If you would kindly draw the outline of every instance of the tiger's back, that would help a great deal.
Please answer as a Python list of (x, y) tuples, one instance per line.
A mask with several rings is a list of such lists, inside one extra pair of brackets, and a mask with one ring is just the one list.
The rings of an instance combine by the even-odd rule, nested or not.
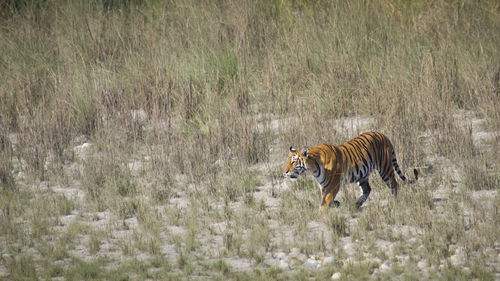
[(392, 177), (394, 177), (393, 163), (398, 163), (392, 159), (395, 159), (393, 146), (390, 140), (383, 134), (376, 132), (367, 132), (337, 147), (347, 163), (346, 175), (351, 183), (367, 177), (374, 170), (378, 170), (385, 183)]

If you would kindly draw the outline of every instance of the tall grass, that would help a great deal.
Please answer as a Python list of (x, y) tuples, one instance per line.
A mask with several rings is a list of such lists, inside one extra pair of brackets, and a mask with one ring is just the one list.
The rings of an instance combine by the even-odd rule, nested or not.
[[(467, 1), (460, 5), (442, 1), (405, 3), (397, 1), (341, 3), (279, 1), (259, 4), (250, 2), (190, 3), (164, 2), (76, 1), (64, 2), (51, 1), (39, 3), (7, 4), (3, 9), (10, 12), (2, 18), (2, 51), (1, 124), (4, 132), (17, 132), (19, 137), (18, 153), (33, 170), (43, 172), (49, 153), (61, 156), (74, 137), (81, 134), (94, 137), (97, 132), (113, 126), (139, 137), (142, 133), (133, 128), (131, 110), (144, 109), (152, 121), (166, 123), (151, 136), (168, 136), (167, 149), (182, 172), (195, 163), (188, 163), (190, 158), (205, 159), (211, 155), (218, 155), (229, 148), (239, 156), (256, 163), (269, 145), (256, 130), (255, 113), (272, 113), (278, 116), (300, 116), (300, 122), (293, 122), (280, 137), (280, 142), (296, 141), (309, 144), (332, 139), (335, 132), (324, 126), (325, 122), (341, 116), (364, 115), (376, 118), (378, 128), (399, 141), (418, 137), (416, 132), (427, 129), (445, 129), (448, 110), (456, 109), (474, 109), (488, 117), (494, 128), (498, 128), (498, 79), (499, 73), (498, 48), (498, 8), (495, 2), (479, 3)], [(192, 147), (189, 155), (174, 155), (184, 147)]]

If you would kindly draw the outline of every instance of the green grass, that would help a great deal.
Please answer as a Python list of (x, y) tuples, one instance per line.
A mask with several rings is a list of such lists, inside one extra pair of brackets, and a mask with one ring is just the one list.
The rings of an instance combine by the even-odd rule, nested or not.
[[(69, 280), (143, 280), (147, 279), (278, 280), (328, 279), (334, 272), (342, 272), (341, 279), (498, 280), (499, 195), (498, 138), (500, 127), (500, 34), (500, 8), (497, 1), (331, 1), (184, 1), (54, 1), (8, 1), (0, 6), (0, 184), (0, 276), (15, 280), (62, 278)], [(340, 144), (364, 130), (379, 130), (391, 138), (402, 170), (419, 167), (422, 179), (413, 186), (402, 185), (396, 200), (377, 175), (370, 177), (373, 193), (360, 211), (354, 207), (359, 188), (347, 184), (337, 195), (341, 206), (319, 214), (320, 196), (316, 182), (309, 176), (292, 184), (281, 177), (290, 145), (299, 148), (325, 143)], [(264, 266), (264, 259), (299, 248), (298, 258), (288, 260), (292, 270)], [(311, 256), (337, 256), (333, 265), (310, 271), (301, 266)], [(369, 121), (360, 129), (347, 124), (352, 117)], [(375, 270), (387, 259), (394, 265), (386, 272)], [(422, 259), (428, 263), (424, 269), (417, 266)]]

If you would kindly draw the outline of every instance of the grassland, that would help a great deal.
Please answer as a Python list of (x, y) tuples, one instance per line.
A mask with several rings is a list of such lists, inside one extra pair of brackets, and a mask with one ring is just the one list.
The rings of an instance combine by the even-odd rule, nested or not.
[[(496, 1), (402, 1), (396, 0), (374, 1), (75, 1), (50, 0), (44, 1), (4, 1), (0, 6), (0, 218), (0, 280), (300, 280), (337, 278), (346, 280), (389, 279), (418, 280), (500, 280), (500, 154), (500, 4)], [(340, 144), (366, 130), (378, 130), (392, 138), (400, 165), (406, 172), (417, 166), (422, 177), (414, 186), (403, 186), (396, 200), (376, 174), (371, 177), (373, 192), (361, 210), (354, 208), (358, 187), (347, 184), (338, 195), (342, 206), (318, 214), (320, 200), (317, 185), (309, 176), (293, 184), (281, 177), (290, 144), (299, 147), (326, 143)]]

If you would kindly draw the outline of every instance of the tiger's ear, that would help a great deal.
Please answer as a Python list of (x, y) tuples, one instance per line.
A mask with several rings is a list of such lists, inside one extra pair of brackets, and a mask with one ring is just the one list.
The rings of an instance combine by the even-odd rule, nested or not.
[(308, 148), (304, 148), (302, 152), (302, 155), (307, 158), (308, 158)]
[(290, 148), (290, 152), (296, 152), (296, 149), (295, 148), (291, 146)]

